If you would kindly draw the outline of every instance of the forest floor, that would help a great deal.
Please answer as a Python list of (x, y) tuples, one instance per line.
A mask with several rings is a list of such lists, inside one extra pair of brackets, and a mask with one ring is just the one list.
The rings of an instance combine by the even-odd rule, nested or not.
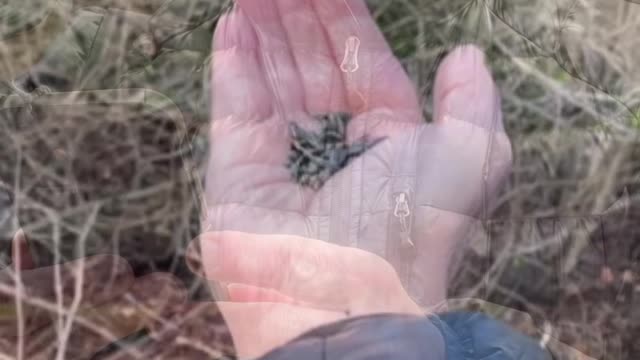
[[(514, 149), (514, 170), (493, 211), (483, 223), (484, 229), (473, 239), (450, 291), (452, 298), (483, 300), (467, 306), (479, 307), (530, 334), (543, 337), (546, 333), (596, 359), (628, 360), (640, 358), (640, 228), (640, 69), (640, 6), (630, 1), (562, 0), (370, 0), (371, 12), (423, 97), (425, 119), (430, 119), (433, 111), (430, 100), (435, 68), (445, 52), (459, 44), (472, 41), (484, 49), (501, 92), (504, 118)], [(0, 69), (0, 80), (5, 86), (0, 128), (0, 183), (8, 193), (20, 188), (20, 206), (15, 206), (16, 195), (0, 197), (0, 230), (5, 251), (19, 223), (32, 239), (51, 238), (53, 219), (66, 225), (57, 233), (62, 254), (73, 254), (81, 237), (87, 253), (113, 252), (126, 255), (138, 276), (159, 270), (171, 272), (183, 281), (193, 298), (208, 298), (205, 284), (188, 269), (185, 260), (186, 245), (199, 233), (201, 180), (207, 147), (208, 87), (211, 36), (218, 18), (230, 4), (221, 0), (67, 0), (70, 7), (59, 23), (30, 11), (30, 25), (24, 28), (33, 36), (3, 41), (2, 62), (20, 64)], [(7, 5), (0, 5), (0, 29), (6, 36), (16, 26)], [(61, 96), (54, 107), (40, 101), (53, 95), (34, 96), (42, 88)], [(41, 261), (51, 261), (54, 253), (35, 243)], [(7, 84), (11, 81), (34, 98), (31, 105), (24, 105), (24, 95)], [(145, 88), (148, 92), (118, 93), (113, 89)], [(515, 313), (529, 314), (524, 323), (513, 319)], [(103, 205), (99, 211), (90, 210), (97, 201)], [(28, 0), (29, 5), (52, 0)]]

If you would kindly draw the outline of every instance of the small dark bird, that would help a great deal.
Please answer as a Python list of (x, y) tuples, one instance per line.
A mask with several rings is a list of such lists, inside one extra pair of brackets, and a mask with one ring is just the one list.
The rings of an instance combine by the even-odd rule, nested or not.
[(347, 126), (352, 117), (350, 113), (338, 112), (314, 116), (317, 120), (322, 122), (320, 132), (314, 132), (305, 130), (296, 123), (290, 123), (289, 130), (292, 141), (290, 154), (286, 166), (290, 171), (292, 179), (299, 184), (317, 190), (321, 188), (331, 176), (344, 168), (355, 158), (361, 155), (366, 151), (385, 139), (379, 138), (369, 142), (364, 136), (351, 144), (347, 144)]

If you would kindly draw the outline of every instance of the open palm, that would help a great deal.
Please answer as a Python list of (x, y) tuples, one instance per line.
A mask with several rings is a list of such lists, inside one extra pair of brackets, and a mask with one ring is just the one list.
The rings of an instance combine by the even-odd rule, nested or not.
[[(207, 177), (207, 230), (231, 230), (264, 234), (289, 234), (309, 237), (364, 249), (388, 259), (394, 264), (413, 296), (422, 303), (435, 303), (445, 298), (448, 262), (453, 251), (465, 235), (487, 196), (493, 194), (508, 170), (511, 162), (510, 144), (503, 130), (499, 96), (479, 50), (469, 46), (457, 49), (441, 63), (435, 86), (434, 122), (430, 125), (424, 122), (415, 89), (372, 19), (363, 0), (237, 0), (234, 10), (220, 20), (214, 39), (212, 90), (211, 154)], [(314, 115), (335, 111), (347, 111), (355, 116), (347, 128), (350, 140), (362, 137), (386, 139), (352, 162), (317, 191), (295, 184), (285, 166), (290, 149), (289, 122), (312, 127)], [(411, 267), (397, 266), (404, 261), (397, 245), (405, 235), (396, 210), (399, 193), (405, 195), (410, 213), (408, 234), (414, 246)]]

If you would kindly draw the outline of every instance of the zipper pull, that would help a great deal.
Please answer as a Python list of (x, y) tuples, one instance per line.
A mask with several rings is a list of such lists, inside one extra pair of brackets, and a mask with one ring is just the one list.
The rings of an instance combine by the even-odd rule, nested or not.
[(414, 244), (410, 236), (410, 231), (411, 227), (410, 218), (411, 213), (408, 201), (408, 196), (405, 192), (401, 192), (396, 195), (395, 199), (396, 203), (393, 214), (398, 220), (400, 224), (401, 243), (403, 250), (410, 250), (414, 249)]
[(345, 52), (340, 68), (344, 73), (353, 73), (358, 70), (359, 66), (358, 59), (358, 55), (360, 44), (360, 39), (355, 36), (351, 36), (345, 40)]

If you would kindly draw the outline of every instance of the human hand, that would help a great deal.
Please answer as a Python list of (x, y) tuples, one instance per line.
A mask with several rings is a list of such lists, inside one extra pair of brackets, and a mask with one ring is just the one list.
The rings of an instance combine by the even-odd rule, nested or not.
[[(453, 258), (479, 212), (488, 202), (508, 172), (511, 160), (510, 143), (503, 129), (498, 92), (479, 49), (469, 46), (456, 49), (441, 63), (434, 87), (434, 116), (432, 124), (423, 123), (421, 108), (413, 86), (370, 16), (363, 0), (345, 1), (238, 0), (234, 11), (220, 20), (214, 38), (212, 93), (211, 153), (206, 185), (207, 213), (205, 231), (237, 231), (253, 234), (274, 234), (269, 239), (297, 237), (322, 240), (363, 249), (387, 259), (392, 263), (414, 299), (424, 305), (433, 305), (445, 299), (450, 266)], [(294, 183), (285, 165), (290, 147), (289, 122), (306, 126), (313, 123), (313, 114), (346, 111), (354, 114), (347, 131), (349, 142), (362, 137), (386, 139), (352, 162), (317, 191)], [(247, 293), (254, 293), (249, 299), (269, 298), (279, 303), (276, 309), (260, 304), (264, 323), (280, 318), (283, 305), (293, 315), (292, 307), (311, 307), (282, 294), (279, 287), (259, 279), (230, 278), (208, 273), (210, 267), (204, 267), (208, 277), (221, 281), (240, 282), (229, 287), (231, 298), (237, 300)], [(343, 294), (350, 299), (347, 303), (357, 303), (371, 294), (388, 292), (377, 271), (362, 273), (362, 287), (338, 290), (322, 282), (310, 285), (324, 295), (324, 310), (341, 301), (332, 298)], [(252, 338), (278, 337), (287, 332), (269, 332), (257, 337), (260, 321), (236, 322), (234, 316), (225, 314), (239, 349), (243, 349), (242, 333), (252, 334)], [(212, 249), (203, 248), (204, 263), (211, 257), (218, 258)], [(404, 257), (402, 243), (411, 244), (412, 257)], [(393, 287), (394, 298), (403, 298), (404, 289)], [(404, 204), (409, 211), (398, 216), (396, 204)], [(357, 256), (334, 248), (337, 257)], [(242, 260), (243, 254), (237, 252), (241, 269), (249, 265)], [(382, 307), (366, 307), (368, 312), (385, 311)], [(340, 274), (349, 278), (356, 267)], [(340, 315), (334, 311), (327, 314), (328, 319)], [(358, 66), (342, 67), (345, 60)], [(231, 304), (242, 308), (250, 304)], [(399, 311), (393, 306), (386, 311)], [(286, 266), (279, 270), (286, 275)]]
[(423, 315), (423, 311), (407, 294), (390, 264), (377, 255), (355, 248), (341, 246), (313, 239), (286, 235), (260, 235), (236, 232), (203, 233), (198, 239), (203, 255), (203, 271), (209, 279), (229, 283), (229, 302), (217, 302), (230, 328), (238, 355), (242, 358), (254, 358), (291, 340), (312, 328), (349, 317), (381, 313), (391, 313)]
[[(498, 92), (479, 50), (471, 45), (456, 49), (442, 62), (435, 81), (433, 123), (426, 124), (413, 86), (374, 22), (363, 0), (294, 1), (290, 0), (238, 0), (234, 11), (221, 19), (214, 37), (212, 92), (211, 152), (206, 185), (207, 211), (204, 230), (212, 231), (231, 230), (263, 234), (289, 234), (353, 246), (378, 254), (393, 263), (413, 297), (425, 305), (438, 303), (445, 299), (449, 270), (453, 256), (479, 215), (508, 172), (511, 161), (510, 143), (503, 129)], [(352, 162), (317, 191), (293, 183), (285, 166), (290, 146), (288, 126), (291, 121), (305, 126), (313, 122), (312, 114), (346, 110), (355, 116), (348, 126), (348, 138), (352, 141), (363, 136), (386, 139)], [(394, 212), (399, 193), (405, 193), (410, 211), (408, 232)], [(404, 258), (400, 244), (404, 236), (414, 244), (411, 258)], [(359, 65), (343, 73), (341, 66), (347, 52)], [(353, 52), (354, 36), (359, 40), (358, 52)]]

